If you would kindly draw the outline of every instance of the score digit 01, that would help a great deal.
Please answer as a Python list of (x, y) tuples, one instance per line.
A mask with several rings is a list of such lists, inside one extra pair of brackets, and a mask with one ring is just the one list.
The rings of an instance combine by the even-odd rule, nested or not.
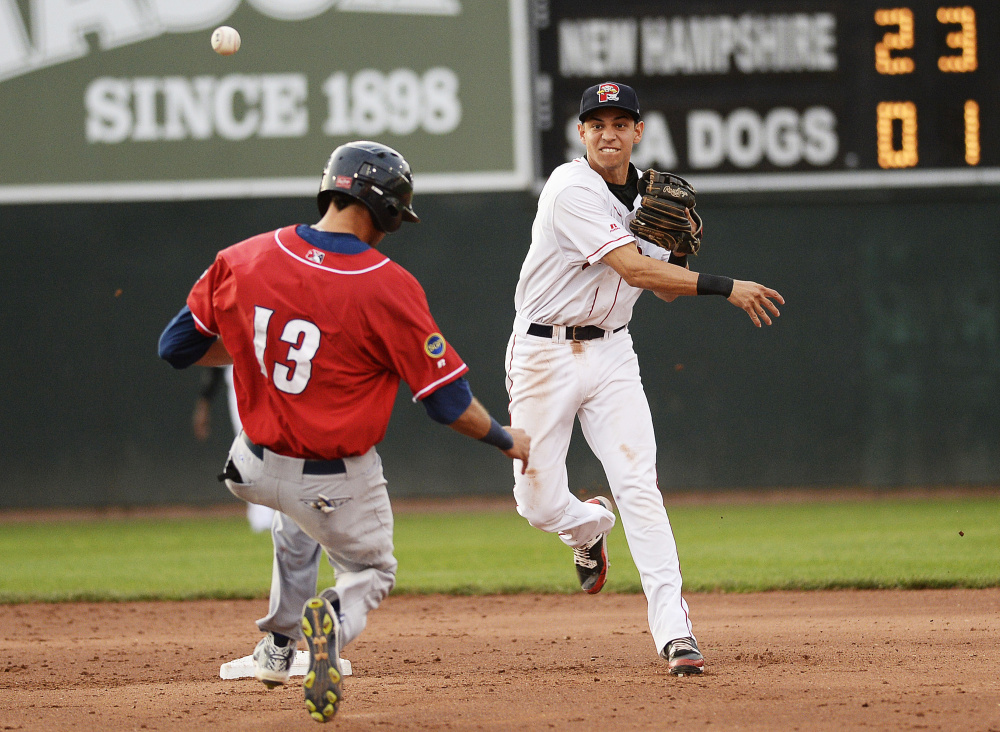
[[(912, 167), (918, 163), (917, 106), (909, 101), (880, 103), (877, 107), (877, 145), (879, 166), (886, 169)], [(885, 34), (875, 46), (875, 66), (878, 73), (888, 75), (910, 74), (915, 70), (914, 60), (905, 54), (893, 56), (891, 52), (899, 52), (914, 48), (914, 14), (908, 7), (876, 10), (874, 20), (880, 26), (895, 26), (899, 32)], [(961, 30), (947, 34), (945, 40), (948, 47), (959, 50), (959, 54), (938, 57), (938, 69), (944, 73), (970, 73), (977, 69), (977, 48), (976, 17), (972, 7), (939, 7), (935, 18), (943, 25), (959, 25)], [(964, 105), (965, 159), (968, 165), (974, 166), (980, 162), (979, 117), (979, 105), (973, 100), (967, 100)], [(900, 148), (895, 147), (893, 130), (897, 121), (901, 125)]]

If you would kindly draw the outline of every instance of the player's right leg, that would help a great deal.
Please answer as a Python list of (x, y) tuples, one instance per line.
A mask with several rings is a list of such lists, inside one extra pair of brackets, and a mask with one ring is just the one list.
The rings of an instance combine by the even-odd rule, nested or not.
[(524, 335), (513, 335), (508, 345), (506, 362), (511, 424), (526, 431), (532, 438), (530, 468), (525, 474), (514, 468), (514, 491), (518, 512), (534, 527), (556, 534), (570, 547), (579, 547), (611, 529), (615, 522), (615, 514), (598, 504), (585, 503), (571, 494), (568, 484), (566, 457), (583, 388), (582, 365), (574, 355), (572, 345)]
[(272, 525), (272, 539), (274, 547), (274, 559), (272, 567), (272, 580), (268, 615), (256, 622), (261, 631), (277, 632), (301, 640), (300, 621), (302, 605), (315, 594), (322, 551), (318, 542), (310, 536), (294, 521), (286, 515), (278, 512)]

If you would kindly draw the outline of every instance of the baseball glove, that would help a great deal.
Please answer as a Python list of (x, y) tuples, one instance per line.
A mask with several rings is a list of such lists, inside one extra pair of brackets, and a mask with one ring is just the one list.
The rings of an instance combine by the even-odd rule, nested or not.
[(689, 183), (677, 175), (649, 169), (642, 174), (647, 184), (637, 214), (629, 226), (633, 234), (680, 255), (697, 254), (700, 248), (703, 228), (701, 218), (695, 211), (695, 191)]

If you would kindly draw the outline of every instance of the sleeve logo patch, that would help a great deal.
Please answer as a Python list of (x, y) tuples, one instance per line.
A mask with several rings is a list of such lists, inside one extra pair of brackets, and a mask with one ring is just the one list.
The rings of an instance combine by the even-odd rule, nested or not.
[(439, 358), (443, 356), (446, 350), (446, 343), (443, 337), (438, 333), (433, 333), (427, 337), (424, 343), (424, 349), (426, 354), (432, 358)]

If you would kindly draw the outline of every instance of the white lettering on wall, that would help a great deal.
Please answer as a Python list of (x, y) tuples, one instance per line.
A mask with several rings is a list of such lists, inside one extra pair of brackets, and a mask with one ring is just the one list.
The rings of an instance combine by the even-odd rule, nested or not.
[(323, 128), (324, 133), (331, 136), (350, 135), (376, 136), (387, 132), (399, 135), (409, 134), (420, 128), (431, 134), (447, 134), (456, 129), (462, 119), (462, 106), (458, 95), (459, 81), (454, 71), (444, 67), (435, 67), (420, 75), (410, 69), (397, 69), (387, 74), (374, 69), (364, 69), (351, 76), (342, 72), (334, 73), (322, 84), (328, 105), (328, 115)]
[(764, 16), (760, 15), (656, 18), (643, 18), (641, 26), (642, 71), (648, 75), (726, 74), (735, 69), (744, 74), (781, 72), (832, 71), (837, 70), (836, 39), (836, 18), (832, 13), (794, 14)]
[(308, 131), (308, 116), (305, 104), (307, 97), (307, 80), (303, 74), (272, 74), (261, 76), (262, 114), (259, 136), (264, 138), (304, 137)]
[(637, 22), (633, 19), (620, 20), (586, 19), (582, 20), (564, 20), (559, 23), (559, 54), (560, 74), (565, 77), (586, 76), (603, 77), (634, 74), (637, 64)]
[(0, 79), (4, 78), (4, 71), (17, 69), (25, 65), (29, 57), (30, 43), (26, 30), (21, 20), (15, 0), (0, 0)]
[(817, 167), (830, 164), (838, 152), (839, 142), (836, 132), (836, 117), (830, 109), (816, 106), (800, 112), (790, 108), (775, 108), (763, 115), (749, 108), (738, 109), (725, 116), (713, 110), (693, 110), (688, 115), (688, 165), (695, 169), (709, 169), (718, 167), (727, 161), (739, 168), (752, 168), (765, 160), (777, 167), (790, 167), (804, 162)]
[(315, 17), (329, 9), (331, 5), (335, 4), (334, 0), (248, 0), (248, 4), (267, 16), (282, 20), (301, 20)]
[(32, 4), (32, 29), (35, 51), (52, 62), (82, 57), (88, 53), (89, 48), (85, 37), (86, 33), (95, 33), (104, 49), (114, 48), (148, 38), (155, 30), (148, 13), (143, 14), (132, 0), (35, 0)]
[(146, 0), (159, 25), (166, 31), (178, 33), (195, 31), (213, 27), (225, 20), (233, 13), (240, 4), (240, 0)]
[(123, 79), (99, 78), (90, 83), (85, 94), (86, 122), (85, 129), (87, 142), (117, 144), (127, 140), (138, 141), (208, 139), (214, 135), (227, 140), (241, 140), (251, 138), (291, 138), (304, 136), (308, 133), (307, 84), (304, 74), (234, 75), (218, 79), (209, 76)]
[[(102, 51), (154, 38), (169, 32), (180, 33), (209, 29), (226, 19), (239, 7), (241, 0), (31, 0), (31, 25), (25, 22), (18, 0), (0, 0), (0, 82), (40, 69), (86, 56), (91, 51), (86, 35), (95, 34)], [(267, 17), (284, 21), (310, 19), (329, 11), (407, 15), (455, 16), (462, 12), (461, 0), (246, 0), (248, 4)]]
[[(214, 127), (214, 99), (215, 79), (208, 76), (202, 76), (189, 80), (182, 77), (169, 77), (164, 80), (164, 121), (162, 129), (162, 139), (171, 140), (195, 139), (200, 140), (208, 139), (212, 135)], [(151, 122), (155, 123), (155, 117)]]
[(133, 133), (133, 117), (130, 105), (132, 97), (132, 87), (129, 81), (110, 78), (100, 78), (89, 84), (85, 97), (85, 106), (87, 110), (86, 128), (86, 139), (90, 142), (102, 142), (111, 144), (123, 142)]

